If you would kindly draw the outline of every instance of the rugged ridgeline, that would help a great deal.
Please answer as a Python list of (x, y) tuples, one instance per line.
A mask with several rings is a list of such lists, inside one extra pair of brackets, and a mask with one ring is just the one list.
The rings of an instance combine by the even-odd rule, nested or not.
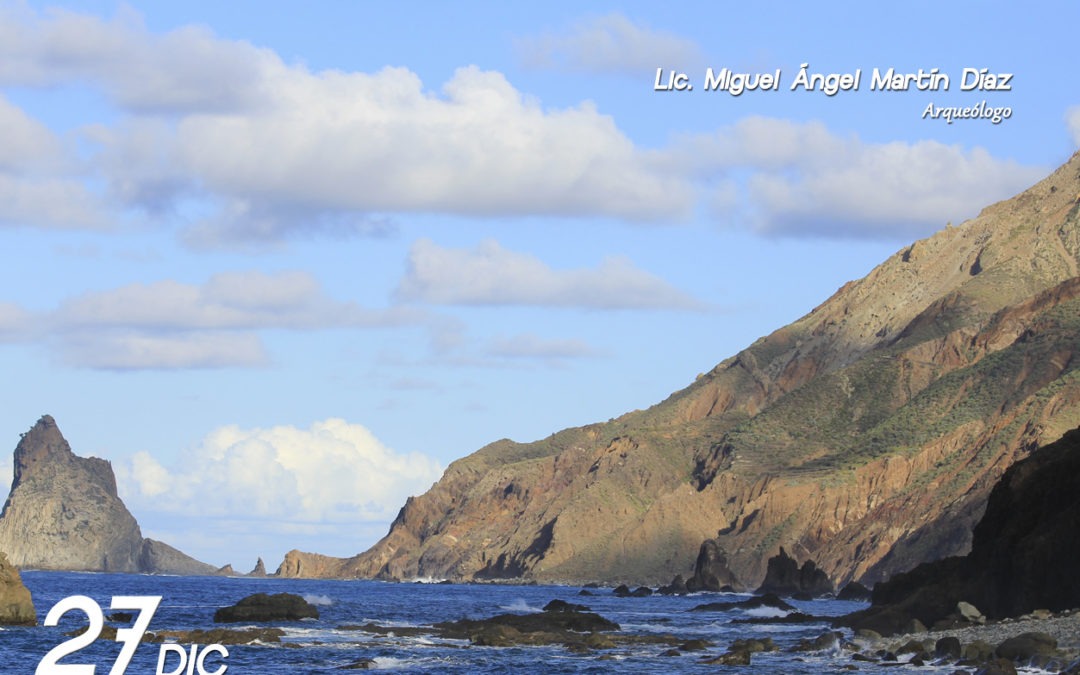
[(987, 207), (977, 218), (902, 249), (861, 280), (848, 283), (805, 317), (759, 340), (658, 405), (605, 423), (566, 430), (532, 444), (499, 441), (453, 463), (431, 491), (406, 503), (387, 535), (369, 551), (347, 560), (290, 552), (279, 571), (287, 576), (506, 578), (659, 582), (691, 568), (703, 540), (712, 538), (726, 555), (736, 578), (751, 588), (764, 576), (766, 561), (782, 546), (798, 560), (814, 559), (838, 587), (852, 579), (873, 582), (927, 560), (965, 552), (992, 485), (1012, 463), (1080, 423), (1080, 383), (1075, 372), (1080, 341), (1079, 217), (1080, 153), (1052, 175), (1016, 198)]
[(115, 478), (109, 461), (75, 456), (52, 417), (45, 415), (23, 436), (14, 452), (14, 477), (11, 490), (0, 517), (0, 551), (5, 552), (13, 565), (24, 568), (97, 571), (189, 574), (213, 574), (217, 569), (198, 561), (161, 542), (143, 538), (137, 522), (118, 497)]

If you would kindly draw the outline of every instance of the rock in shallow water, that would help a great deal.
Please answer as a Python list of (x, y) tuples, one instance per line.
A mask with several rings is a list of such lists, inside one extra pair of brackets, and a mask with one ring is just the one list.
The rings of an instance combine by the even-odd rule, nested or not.
[(306, 618), (319, 618), (318, 609), (298, 595), (287, 593), (269, 595), (265, 593), (257, 593), (241, 600), (233, 606), (221, 608), (215, 612), (214, 623), (296, 621)]

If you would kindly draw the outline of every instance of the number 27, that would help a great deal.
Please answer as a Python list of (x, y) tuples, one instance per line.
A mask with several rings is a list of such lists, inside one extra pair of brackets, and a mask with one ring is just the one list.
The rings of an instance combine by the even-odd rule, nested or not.
[[(56, 646), (43, 657), (35, 671), (35, 675), (94, 675), (96, 666), (91, 664), (58, 664), (59, 660), (92, 644), (101, 634), (104, 624), (104, 616), (99, 604), (88, 596), (77, 595), (64, 598), (52, 607), (44, 621), (44, 626), (56, 626), (63, 615), (73, 610), (84, 612), (89, 620), (89, 626), (85, 632)], [(131, 628), (117, 629), (116, 641), (125, 643), (108, 675), (123, 675), (161, 600), (161, 596), (114, 596), (109, 609), (118, 610), (135, 610), (139, 612)]]

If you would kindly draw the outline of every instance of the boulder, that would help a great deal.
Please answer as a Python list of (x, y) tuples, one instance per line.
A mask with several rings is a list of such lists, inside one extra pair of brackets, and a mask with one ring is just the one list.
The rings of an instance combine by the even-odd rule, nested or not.
[(297, 595), (288, 593), (281, 593), (270, 595), (262, 592), (244, 598), (232, 606), (220, 608), (214, 614), (214, 623), (258, 622), (295, 621), (307, 618), (319, 618), (319, 613), (316, 607)]
[(661, 587), (656, 591), (660, 594), (665, 595), (684, 595), (690, 592), (689, 591), (686, 581), (683, 576), (680, 574), (675, 576), (670, 584)]
[(872, 596), (871, 590), (859, 582), (853, 581), (844, 586), (837, 594), (836, 599), (844, 601), (869, 601)]
[(834, 592), (834, 587), (825, 572), (817, 568), (817, 564), (809, 560), (804, 562), (801, 568), (795, 560), (781, 547), (777, 555), (769, 559), (765, 579), (755, 593), (774, 593), (780, 595), (802, 595), (808, 597), (820, 597)]
[(1028, 632), (1006, 639), (995, 649), (995, 656), (1025, 665), (1031, 664), (1034, 660), (1039, 659), (1047, 660), (1057, 655), (1057, 639), (1045, 633), (1035, 632)]
[(959, 601), (956, 610), (963, 619), (969, 622), (982, 625), (986, 623), (986, 618), (976, 607), (969, 603), (964, 601)]
[(17, 625), (36, 625), (36, 613), (32, 601), (31, 593), (22, 582), (19, 572), (8, 560), (4, 553), (0, 553), (0, 624)]

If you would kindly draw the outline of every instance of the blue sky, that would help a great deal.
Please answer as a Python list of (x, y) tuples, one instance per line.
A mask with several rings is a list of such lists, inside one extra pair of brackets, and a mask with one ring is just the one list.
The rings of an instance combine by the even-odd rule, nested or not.
[[(905, 244), (1024, 189), (1067, 159), (1080, 143), (1080, 74), (1070, 53), (1080, 12), (1074, 2), (910, 4), (870, 9), (864, 4), (704, 3), (662, 8), (654, 3), (307, 3), (46, 3), (0, 2), (0, 361), (5, 377), (0, 426), (10, 448), (41, 414), (53, 414), (77, 453), (111, 459), (124, 497), (145, 531), (213, 564), (249, 568), (260, 555), (272, 568), (291, 547), (351, 556), (380, 538), (407, 496), (424, 491), (450, 462), (502, 437), (528, 441), (656, 403), (762, 335), (797, 318)], [(781, 74), (779, 90), (735, 95), (702, 88), (706, 68)], [(952, 78), (947, 90), (872, 91), (874, 68), (905, 73), (936, 69)], [(863, 73), (860, 89), (834, 94), (790, 89), (803, 62), (811, 73)], [(983, 105), (1011, 110), (1006, 120), (923, 118), (927, 107)], [(1012, 74), (1010, 91), (960, 90), (965, 68)], [(657, 68), (686, 73), (694, 91), (654, 91)]]

